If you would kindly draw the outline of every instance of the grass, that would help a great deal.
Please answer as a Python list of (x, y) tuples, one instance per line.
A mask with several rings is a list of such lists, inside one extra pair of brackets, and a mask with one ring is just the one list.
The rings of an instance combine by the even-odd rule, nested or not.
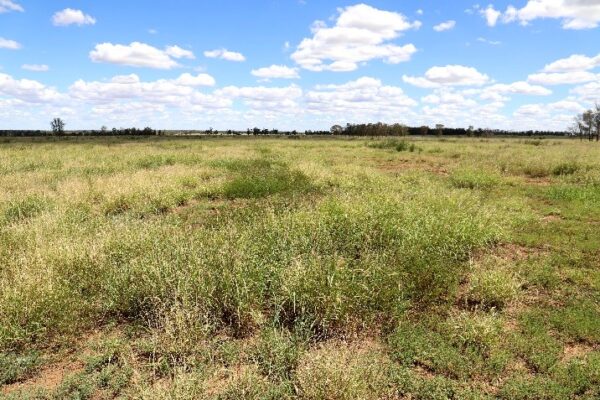
[(600, 159), (595, 145), (567, 140), (452, 139), (331, 139), (215, 138), (198, 140), (167, 138), (81, 138), (60, 140), (15, 138), (0, 148), (0, 178), (0, 398), (16, 399), (161, 398), (236, 399), (368, 399), (391, 398), (440, 399), (527, 399), (598, 398), (600, 363), (600, 264), (597, 207)]

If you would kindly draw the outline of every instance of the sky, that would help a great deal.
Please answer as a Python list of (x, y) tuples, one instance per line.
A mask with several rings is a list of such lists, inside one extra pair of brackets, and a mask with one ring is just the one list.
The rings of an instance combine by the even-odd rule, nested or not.
[(70, 130), (149, 126), (158, 129), (243, 129), (255, 127), (285, 130), (327, 129), (334, 124), (381, 122), (414, 126), (442, 124), (446, 126), (507, 129), (565, 130), (572, 124), (574, 116), (600, 101), (600, 0), (511, 0), (477, 4), (473, 1), (407, 0), (371, 0), (366, 2), (311, 0), (151, 0), (0, 0), (0, 129), (48, 129), (51, 118), (62, 117)]

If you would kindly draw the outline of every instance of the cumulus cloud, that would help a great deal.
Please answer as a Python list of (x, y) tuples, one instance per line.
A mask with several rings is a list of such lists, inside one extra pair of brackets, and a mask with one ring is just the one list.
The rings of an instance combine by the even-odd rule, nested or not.
[(89, 15), (82, 12), (84, 11), (68, 8), (64, 9), (64, 10), (56, 12), (52, 17), (52, 23), (56, 26), (67, 26), (75, 24), (79, 26), (88, 25), (93, 25), (96, 23), (96, 19)]
[(574, 29), (576, 30), (597, 28), (600, 22), (600, 2), (595, 0), (528, 0), (524, 7), (518, 9), (513, 6), (508, 6), (504, 13), (494, 9), (492, 5), (485, 9), (480, 9), (481, 14), (485, 17), (489, 26), (495, 26), (500, 17), (504, 23), (509, 23), (518, 20), (521, 24), (526, 25), (537, 19), (560, 19), (563, 29)]
[(444, 66), (436, 66), (429, 69), (423, 77), (403, 76), (403, 81), (415, 86), (423, 88), (436, 88), (444, 86), (479, 86), (488, 83), (490, 80), (489, 76), (481, 73), (474, 68), (460, 65), (448, 65)]
[(381, 59), (392, 64), (408, 61), (417, 50), (413, 44), (399, 46), (390, 42), (398, 37), (401, 32), (411, 29), (418, 29), (421, 25), (420, 21), (410, 22), (404, 15), (394, 12), (380, 10), (364, 4), (360, 4), (338, 9), (339, 14), (333, 27), (329, 27), (322, 21), (315, 21), (312, 27), (313, 37), (303, 39), (291, 57), (300, 67), (313, 71), (349, 71), (356, 70), (359, 64), (374, 59)]
[(165, 49), (165, 53), (170, 56), (177, 59), (184, 58), (191, 59), (195, 59), (195, 57), (192, 51), (188, 50), (186, 50), (178, 46), (174, 45), (175, 46), (169, 46)]
[(23, 12), (24, 10), (22, 6), (15, 2), (11, 0), (0, 0), (0, 13), (6, 13), (14, 11)]
[(552, 94), (552, 91), (542, 86), (536, 85), (532, 85), (529, 83), (524, 81), (520, 81), (509, 84), (496, 84), (484, 88), (480, 97), (483, 99), (498, 99), (498, 95), (517, 94), (539, 96), (547, 96)]
[(138, 100), (153, 103), (161, 103), (180, 104), (185, 103), (196, 94), (194, 87), (201, 86), (213, 86), (216, 82), (210, 75), (204, 74), (192, 75), (188, 73), (184, 73), (176, 79), (171, 80), (163, 79), (147, 82), (142, 82), (137, 74), (115, 76), (108, 82), (77, 80), (69, 89), (69, 93), (73, 98), (84, 101), (102, 103), (109, 103), (120, 100)]
[(216, 50), (205, 51), (204, 56), (208, 58), (216, 58), (236, 62), (242, 62), (246, 60), (245, 56), (242, 53), (230, 51), (226, 49), (214, 49)]
[(108, 63), (139, 67), (143, 67), (159, 69), (170, 69), (180, 66), (173, 58), (194, 58), (193, 53), (176, 46), (169, 46), (164, 51), (144, 43), (134, 42), (128, 45), (114, 44), (106, 42), (96, 45), (94, 50), (89, 53), (89, 56), (92, 61), (100, 63)]
[(363, 77), (353, 81), (338, 85), (319, 85), (307, 93), (305, 97), (307, 112), (318, 115), (326, 115), (335, 116), (345, 120), (352, 119), (356, 122), (375, 119), (392, 120), (398, 121), (401, 116), (406, 116), (412, 107), (416, 106), (417, 102), (405, 94), (400, 87), (384, 85), (379, 79), (368, 77)]
[(560, 59), (544, 66), (543, 72), (555, 73), (570, 72), (589, 70), (600, 66), (600, 54), (594, 57), (590, 57), (578, 54), (574, 54), (566, 58)]
[(528, 81), (533, 83), (545, 85), (551, 85), (574, 84), (588, 82), (598, 79), (599, 75), (586, 71), (575, 71), (571, 72), (565, 72), (549, 73), (545, 72), (528, 75)]
[(188, 73), (184, 73), (178, 78), (177, 78), (175, 82), (181, 85), (186, 86), (190, 86), (194, 87), (199, 86), (214, 86), (216, 83), (215, 79), (210, 75), (203, 73), (198, 74), (195, 76)]
[(600, 103), (600, 78), (595, 81), (587, 83), (583, 85), (577, 86), (571, 89), (570, 92), (573, 95), (577, 96), (580, 100), (591, 104), (594, 103)]
[(28, 103), (49, 103), (58, 101), (62, 99), (62, 95), (55, 89), (47, 86), (35, 80), (23, 79), (15, 79), (8, 74), (0, 73), (0, 95), (10, 96), (12, 98)]
[(436, 32), (440, 32), (444, 31), (451, 30), (456, 26), (456, 21), (452, 20), (448, 20), (450, 21), (443, 22), (439, 24), (434, 26), (433, 28)]
[(263, 86), (251, 87), (245, 87), (229, 86), (215, 91), (214, 96), (230, 99), (242, 99), (246, 105), (252, 109), (259, 111), (282, 113), (291, 112), (298, 112), (299, 102), (303, 94), (303, 90), (298, 85), (291, 85), (286, 87), (267, 87)]
[(252, 75), (265, 80), (272, 79), (296, 79), (300, 78), (297, 68), (292, 68), (282, 65), (270, 65), (272, 66), (256, 69), (251, 71)]
[(500, 45), (501, 43), (501, 41), (490, 40), (482, 37), (478, 37), (477, 40), (478, 42), (485, 43), (491, 45)]
[(17, 50), (21, 48), (21, 44), (13, 40), (11, 40), (0, 37), (0, 49), (4, 49)]
[(494, 8), (493, 5), (488, 5), (488, 7), (484, 9), (479, 9), (480, 14), (486, 19), (487, 26), (494, 27), (497, 23), (497, 22), (503, 13), (499, 11)]
[(49, 69), (48, 65), (42, 64), (23, 64), (21, 68), (24, 70), (35, 72), (45, 72), (49, 70)]

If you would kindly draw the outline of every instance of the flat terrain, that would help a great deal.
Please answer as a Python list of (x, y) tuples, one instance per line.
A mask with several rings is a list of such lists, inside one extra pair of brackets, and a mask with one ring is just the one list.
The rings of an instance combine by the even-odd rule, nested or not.
[(0, 140), (0, 397), (11, 399), (462, 399), (596, 399), (600, 397), (600, 144), (563, 139), (369, 139), (140, 138), (26, 139)]

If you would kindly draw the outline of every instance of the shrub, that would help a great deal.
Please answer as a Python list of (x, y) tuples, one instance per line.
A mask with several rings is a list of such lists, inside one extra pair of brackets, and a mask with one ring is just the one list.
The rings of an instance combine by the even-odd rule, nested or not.
[(577, 172), (580, 168), (579, 164), (578, 164), (574, 162), (564, 162), (566, 163), (561, 163), (555, 166), (552, 170), (552, 174), (556, 176), (572, 175), (573, 174)]

